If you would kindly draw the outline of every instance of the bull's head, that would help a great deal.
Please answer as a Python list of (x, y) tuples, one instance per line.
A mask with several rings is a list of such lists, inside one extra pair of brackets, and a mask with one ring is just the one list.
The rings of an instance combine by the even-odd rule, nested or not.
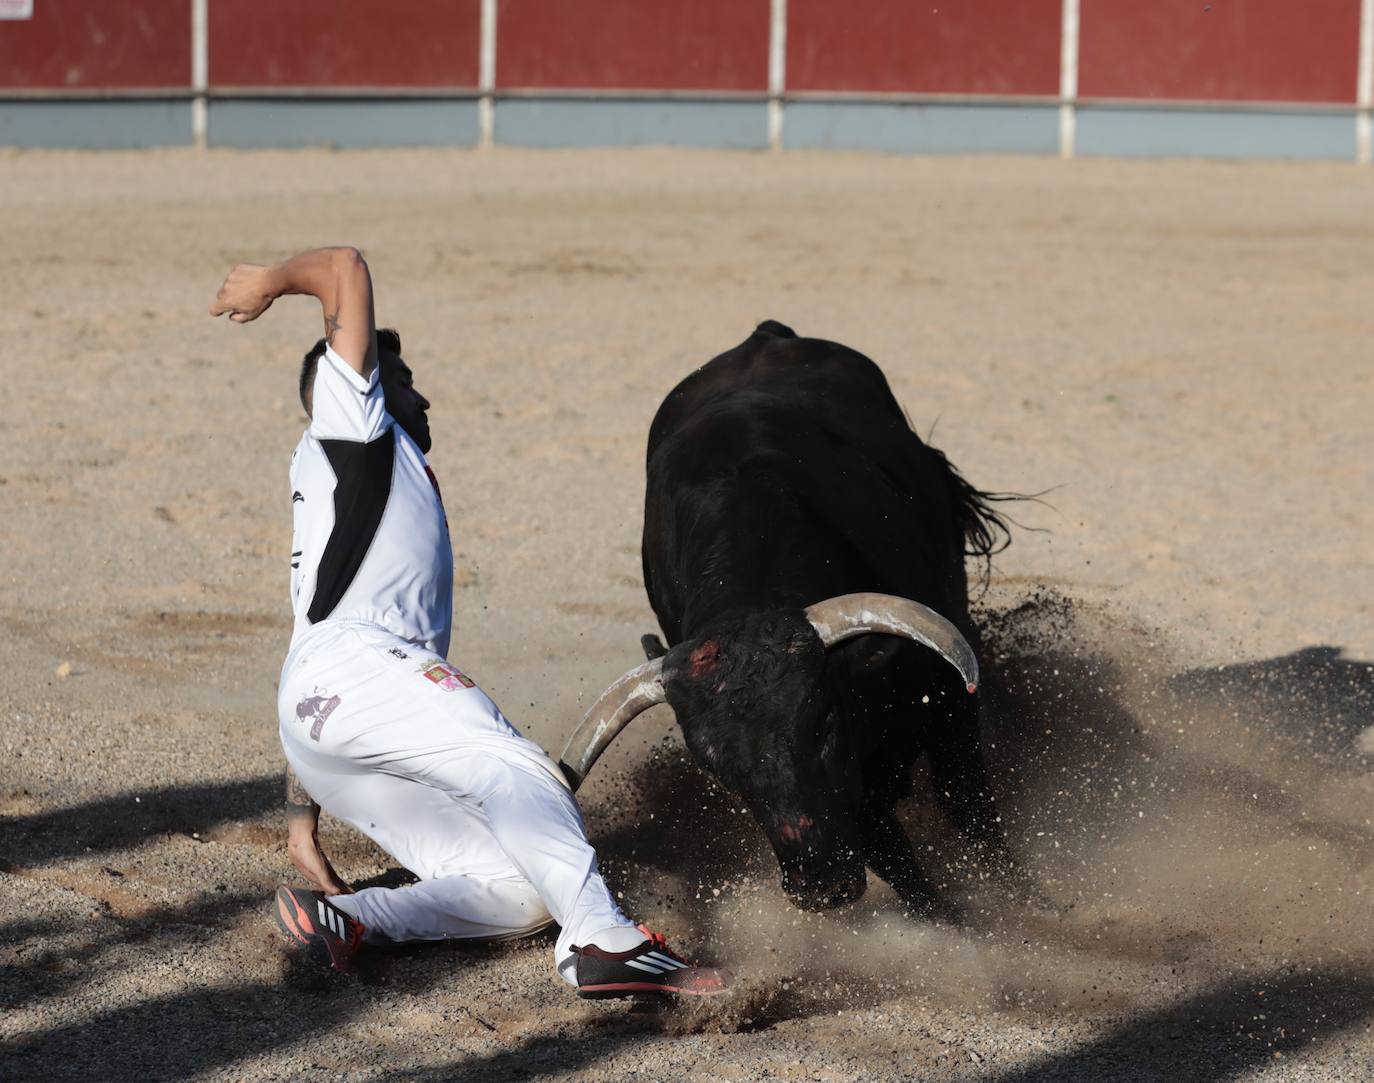
[(838, 715), (821, 691), (825, 649), (857, 635), (882, 634), (914, 639), (935, 650), (960, 672), (970, 692), (977, 686), (978, 664), (971, 648), (954, 626), (934, 611), (912, 601), (885, 595), (854, 594), (815, 604), (802, 614), (779, 611), (744, 614), (673, 648), (666, 656), (635, 668), (606, 690), (568, 742), (560, 764), (575, 789), (610, 742), (638, 713), (665, 701), (675, 709), (687, 747), (698, 764), (744, 800), (766, 833), (780, 862), (784, 889), (796, 906), (821, 910), (851, 901), (863, 894), (866, 878), (856, 830), (860, 779), (853, 734), (836, 725)]

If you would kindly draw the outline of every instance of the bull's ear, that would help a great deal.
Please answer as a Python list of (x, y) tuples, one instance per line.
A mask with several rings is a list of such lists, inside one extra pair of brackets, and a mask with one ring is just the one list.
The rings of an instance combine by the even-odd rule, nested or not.
[(644, 634), (640, 641), (647, 660), (652, 661), (667, 655), (668, 649), (657, 634)]

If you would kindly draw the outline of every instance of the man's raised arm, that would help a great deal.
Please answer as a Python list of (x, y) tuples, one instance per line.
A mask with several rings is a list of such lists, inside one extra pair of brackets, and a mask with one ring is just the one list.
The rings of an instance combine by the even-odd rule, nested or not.
[(316, 297), (322, 304), (326, 340), (337, 354), (364, 377), (369, 377), (377, 361), (377, 351), (371, 277), (366, 262), (357, 250), (348, 246), (310, 250), (269, 266), (241, 263), (231, 268), (208, 312), (213, 316), (228, 314), (231, 321), (242, 324), (256, 319), (281, 295), (302, 294)]

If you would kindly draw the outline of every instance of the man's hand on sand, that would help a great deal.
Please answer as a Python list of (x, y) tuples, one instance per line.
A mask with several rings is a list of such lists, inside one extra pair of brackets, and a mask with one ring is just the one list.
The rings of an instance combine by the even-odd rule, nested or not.
[(340, 878), (323, 852), (313, 831), (298, 828), (293, 824), (288, 837), (288, 853), (297, 870), (320, 891), (326, 895), (351, 894), (353, 889)]
[(271, 282), (271, 267), (247, 263), (239, 263), (232, 268), (218, 291), (216, 301), (209, 306), (209, 315), (216, 317), (228, 313), (231, 321), (238, 323), (246, 323), (255, 319), (268, 309), (278, 294)]

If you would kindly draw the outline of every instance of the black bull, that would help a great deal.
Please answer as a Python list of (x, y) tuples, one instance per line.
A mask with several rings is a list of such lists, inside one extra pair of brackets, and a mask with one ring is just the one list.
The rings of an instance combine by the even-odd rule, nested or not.
[[(563, 767), (576, 785), (611, 739), (638, 712), (664, 699), (672, 706), (693, 759), (745, 802), (773, 844), (788, 897), (798, 906), (820, 910), (860, 897), (869, 867), (919, 911), (942, 909), (894, 812), (898, 800), (911, 794), (911, 768), (924, 751), (936, 799), (950, 820), (998, 873), (1013, 874), (980, 752), (972, 648), (979, 642), (969, 615), (965, 555), (988, 556), (1007, 535), (1003, 522), (943, 456), (914, 435), (877, 364), (855, 351), (831, 342), (803, 338), (769, 320), (738, 346), (691, 374), (668, 395), (651, 425), (642, 558), (647, 593), (671, 649), (645, 636), (650, 660), (609, 688), (567, 745)], [(880, 616), (854, 628), (890, 634), (821, 639), (816, 603), (861, 593), (903, 605), (932, 637), (901, 638)]]

